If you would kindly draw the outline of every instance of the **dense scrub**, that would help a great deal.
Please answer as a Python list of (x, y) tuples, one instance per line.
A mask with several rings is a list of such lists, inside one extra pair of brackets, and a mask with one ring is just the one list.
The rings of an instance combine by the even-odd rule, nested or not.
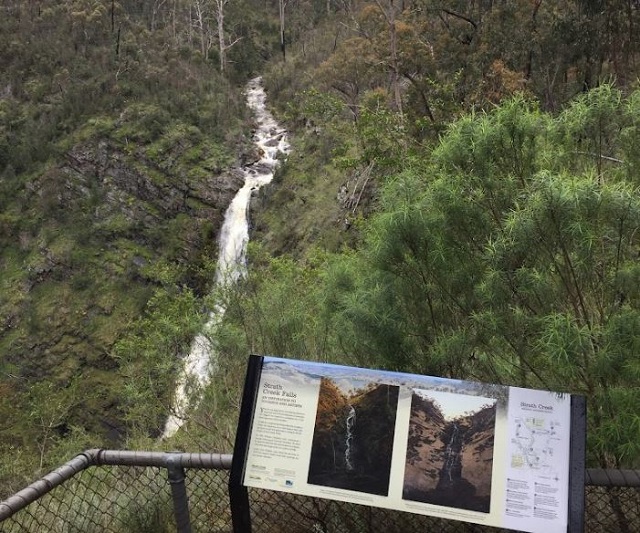
[[(217, 62), (203, 54), (192, 28), (189, 2), (43, 2), (3, 2), (0, 8), (0, 384), (0, 412), (5, 422), (0, 429), (0, 455), (0, 477), (6, 492), (24, 483), (20, 475), (51, 467), (70, 452), (91, 445), (114, 445), (126, 438), (128, 413), (142, 398), (129, 388), (144, 375), (154, 384), (147, 392), (168, 407), (179, 358), (205, 314), (201, 297), (209, 291), (217, 253), (216, 235), (227, 205), (241, 181), (232, 168), (248, 153), (250, 121), (240, 89), (257, 64), (259, 41), (246, 47), (240, 69), (220, 73)], [(149, 415), (149, 425), (157, 432), (164, 415)], [(251, 20), (246, 20), (243, 32), (251, 31)]]
[(361, 225), (363, 242), (355, 251), (336, 253), (316, 252), (300, 262), (284, 257), (265, 261), (258, 246), (250, 278), (238, 288), (227, 313), (226, 350), (241, 356), (249, 351), (319, 359), (583, 394), (589, 401), (589, 448), (591, 465), (638, 466), (638, 385), (637, 330), (640, 319), (638, 252), (640, 220), (636, 159), (640, 94), (636, 91), (627, 98), (607, 84), (577, 98), (556, 117), (541, 111), (535, 102), (516, 96), (490, 112), (468, 115), (452, 123), (434, 149), (410, 156), (401, 171), (391, 173), (381, 181), (377, 212)]
[[(230, 450), (247, 353), (260, 352), (586, 393), (590, 400), (590, 450), (592, 465), (638, 465), (638, 366), (634, 359), (637, 316), (638, 134), (638, 31), (640, 11), (633, 1), (476, 1), (276, 2), (181, 0), (145, 2), (98, 0), (5, 2), (0, 5), (0, 411), (7, 423), (0, 428), (1, 478), (8, 493), (30, 475), (89, 445), (162, 446)], [(250, 277), (229, 293), (208, 295), (215, 263), (217, 227), (238, 180), (230, 168), (247, 159), (249, 123), (240, 88), (247, 78), (264, 69), (270, 100), (292, 132), (293, 153), (254, 203)], [(179, 360), (210, 308), (223, 299), (228, 308), (225, 323), (215, 334), (219, 369), (197, 412), (171, 444), (155, 441), (168, 407)], [(215, 6), (225, 8), (222, 40)]]

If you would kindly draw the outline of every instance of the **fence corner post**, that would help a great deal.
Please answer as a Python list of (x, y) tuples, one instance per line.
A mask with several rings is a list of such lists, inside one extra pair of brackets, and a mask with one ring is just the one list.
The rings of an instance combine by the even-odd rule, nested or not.
[(167, 453), (165, 462), (168, 474), (168, 478), (171, 488), (175, 519), (176, 519), (177, 533), (191, 533), (191, 528), (189, 512), (188, 499), (185, 483), (185, 471), (181, 464), (179, 453)]

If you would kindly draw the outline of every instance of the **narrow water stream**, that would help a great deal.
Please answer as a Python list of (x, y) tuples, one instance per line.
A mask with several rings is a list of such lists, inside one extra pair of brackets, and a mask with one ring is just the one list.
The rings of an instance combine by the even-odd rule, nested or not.
[(457, 422), (453, 422), (451, 432), (449, 436), (449, 440), (444, 452), (444, 457), (443, 466), (441, 470), (438, 485), (439, 489), (455, 487), (460, 481), (462, 476), (462, 462), (463, 432)]
[(356, 412), (353, 406), (349, 405), (349, 413), (346, 419), (345, 465), (347, 471), (353, 471), (354, 469), (352, 458), (352, 448), (354, 433), (354, 429), (356, 422)]
[[(219, 255), (215, 278), (216, 287), (224, 287), (237, 281), (246, 272), (246, 249), (249, 238), (249, 205), (252, 192), (271, 182), (278, 162), (278, 154), (288, 154), (289, 148), (285, 129), (281, 128), (266, 108), (266, 96), (260, 78), (255, 78), (248, 83), (246, 91), (247, 104), (253, 112), (257, 127), (252, 138), (261, 153), (260, 160), (243, 168), (244, 185), (237, 193), (226, 211), (225, 217), (219, 236)], [(194, 399), (190, 391), (196, 391), (208, 384), (211, 372), (216, 362), (211, 338), (225, 311), (223, 306), (217, 305), (211, 313), (202, 333), (196, 336), (191, 346), (189, 354), (185, 357), (183, 370), (177, 381), (171, 413), (167, 419), (162, 437), (166, 438), (172, 436), (183, 424), (188, 413), (189, 401)]]

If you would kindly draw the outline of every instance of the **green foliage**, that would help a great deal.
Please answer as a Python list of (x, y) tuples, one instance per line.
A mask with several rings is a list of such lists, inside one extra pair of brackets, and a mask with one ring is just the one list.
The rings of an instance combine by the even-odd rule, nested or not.
[(568, 155), (575, 164), (581, 164), (581, 169), (596, 167), (599, 175), (603, 173), (606, 168), (612, 168), (607, 159), (615, 156), (618, 145), (618, 137), (621, 128), (624, 124), (623, 117), (624, 110), (621, 104), (622, 95), (620, 91), (610, 85), (605, 84), (578, 97), (562, 114), (559, 124), (559, 133), (565, 137), (565, 143), (573, 149)]
[(119, 363), (122, 382), (119, 386), (124, 417), (130, 429), (143, 434), (158, 434), (169, 410), (174, 379), (178, 375), (180, 358), (185, 355), (192, 340), (202, 324), (203, 320), (197, 299), (190, 290), (176, 291), (170, 284), (166, 288), (158, 289), (150, 299), (144, 314), (133, 324), (131, 333), (117, 343), (114, 348), (114, 356)]
[(484, 180), (488, 184), (492, 182), (498, 184), (498, 177), (516, 179), (522, 183), (528, 181), (538, 169), (540, 151), (544, 146), (545, 138), (544, 134), (546, 117), (540, 114), (534, 104), (520, 96), (516, 96), (489, 114), (471, 114), (453, 123), (443, 140), (434, 152), (434, 159), (446, 170), (469, 174), (472, 179)]
[[(53, 467), (68, 452), (76, 453), (85, 446), (114, 446), (127, 432), (125, 414), (130, 405), (121, 382), (122, 346), (140, 347), (147, 361), (173, 359), (157, 377), (164, 388), (157, 397), (145, 396), (146, 401), (168, 405), (175, 363), (202, 318), (198, 296), (209, 290), (217, 246), (214, 237), (223, 212), (212, 189), (218, 174), (233, 163), (244, 144), (243, 132), (245, 113), (241, 92), (201, 59), (188, 44), (188, 6), (180, 2), (151, 9), (142, 3), (78, 1), (61, 3), (47, 0), (38, 3), (3, 6), (0, 18), (0, 346), (0, 389), (4, 392), (0, 412), (7, 424), (0, 433), (0, 449), (3, 456), (21, 450), (20, 459), (2, 470), (2, 486), (16, 489), (35, 469)], [(39, 403), (60, 415), (44, 435), (42, 417), (21, 417), (21, 413), (34, 411)], [(145, 327), (168, 343), (144, 346), (138, 336)], [(143, 322), (148, 313), (159, 322), (174, 320), (183, 333)], [(162, 415), (139, 424), (141, 431), (156, 432), (163, 422)], [(159, 296), (146, 305), (152, 293), (175, 294), (164, 308), (155, 306)], [(133, 364), (127, 371), (143, 372)], [(48, 402), (40, 390), (51, 392)], [(129, 418), (137, 424), (135, 408)]]
[[(589, 402), (589, 462), (606, 466), (637, 465), (640, 455), (637, 413), (629, 406), (638, 401), (638, 369), (635, 330), (640, 308), (637, 258), (640, 210), (634, 176), (627, 181), (631, 166), (575, 152), (605, 149), (607, 157), (632, 160), (638, 149), (628, 141), (634, 135), (628, 110), (637, 103), (635, 92), (626, 99), (610, 87), (605, 87), (578, 99), (562, 115), (551, 117), (519, 95), (488, 113), (475, 113), (454, 123), (431, 155), (422, 158), (406, 153), (393, 156), (404, 171), (386, 179), (381, 188), (377, 214), (362, 225), (365, 241), (357, 251), (326, 256), (302, 277), (299, 265), (281, 259), (255, 264), (245, 289), (232, 298), (224, 325), (241, 335), (243, 350), (333, 359), (356, 364), (584, 394)], [(387, 154), (382, 149), (370, 155), (376, 163), (384, 162)]]
[(391, 112), (384, 102), (388, 97), (384, 91), (371, 91), (363, 98), (363, 102), (356, 128), (357, 133), (362, 149), (362, 157), (365, 164), (374, 162), (379, 166), (387, 170), (401, 168), (401, 158), (406, 157), (407, 147), (410, 143), (401, 117), (396, 113)]
[(637, 185), (640, 174), (640, 152), (636, 149), (640, 143), (640, 91), (635, 90), (622, 105), (622, 109), (624, 124), (620, 132), (620, 142), (621, 156), (624, 162), (627, 172), (626, 179)]
[(170, 115), (166, 110), (155, 104), (149, 104), (135, 103), (124, 110), (121, 116), (121, 124), (115, 133), (115, 138), (121, 142), (149, 143), (157, 139), (168, 125), (170, 121)]
[[(223, 302), (228, 311), (221, 328), (210, 333), (220, 353), (218, 381), (205, 391), (205, 400), (176, 442), (229, 451), (247, 352), (272, 353), (585, 393), (590, 401), (589, 449), (594, 465), (637, 465), (639, 456), (637, 332), (638, 282), (637, 253), (640, 95), (628, 85), (637, 74), (638, 13), (617, 1), (604, 11), (593, 2), (429, 2), (393, 15), (397, 49), (391, 53), (388, 24), (374, 5), (326, 6), (302, 1), (288, 6), (287, 61), (273, 61), (265, 77), (269, 95), (295, 130), (294, 152), (276, 175), (277, 186), (260, 193), (253, 236), (264, 243), (251, 249), (251, 276), (227, 294), (215, 294), (209, 306)], [(226, 22), (230, 40), (240, 39), (229, 51), (227, 77), (219, 74), (216, 53), (209, 50), (212, 13), (198, 30), (188, 2), (113, 2), (79, 0), (63, 3), (45, 0), (4, 6), (0, 26), (0, 411), (7, 423), (0, 433), (0, 450), (17, 457), (15, 465), (0, 461), (3, 486), (14, 488), (30, 465), (45, 468), (75, 446), (102, 445), (113, 436), (151, 447), (168, 410), (179, 361), (206, 317), (199, 297), (210, 289), (221, 209), (203, 192), (213, 176), (233, 164), (246, 143), (242, 97), (234, 86), (262, 69), (265, 59), (278, 55), (277, 15), (246, 0), (229, 3)], [(144, 524), (158, 524), (164, 518), (153, 515)], [(542, 111), (564, 108), (556, 117)]]
[(168, 498), (158, 499), (157, 497), (152, 499), (144, 505), (139, 505), (136, 501), (132, 499), (127, 509), (127, 515), (122, 518), (122, 531), (126, 532), (153, 533), (168, 533), (174, 531), (175, 527), (174, 522), (175, 521), (170, 502)]
[[(257, 256), (256, 261), (268, 261), (256, 276), (252, 275), (236, 289), (226, 313), (242, 320), (242, 330), (247, 338), (245, 346), (258, 353), (276, 353), (293, 355), (312, 354), (319, 356), (322, 352), (321, 347), (314, 344), (321, 336), (317, 330), (322, 328), (318, 320), (308, 320), (313, 314), (311, 307), (317, 305), (313, 287), (317, 284), (316, 269), (311, 263), (302, 268), (289, 259), (261, 259)], [(252, 254), (261, 253), (254, 248)]]

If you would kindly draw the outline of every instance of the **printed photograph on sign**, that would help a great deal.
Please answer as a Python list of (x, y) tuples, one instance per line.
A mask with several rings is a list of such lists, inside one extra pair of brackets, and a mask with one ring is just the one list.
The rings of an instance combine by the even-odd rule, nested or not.
[(496, 413), (496, 399), (470, 395), (420, 389), (413, 389), (409, 424), (403, 493), (402, 499), (486, 513), (490, 513), (492, 476)]
[(399, 390), (399, 386), (362, 381), (322, 377), (318, 401), (308, 476), (308, 484), (325, 486), (387, 496), (388, 492)]

